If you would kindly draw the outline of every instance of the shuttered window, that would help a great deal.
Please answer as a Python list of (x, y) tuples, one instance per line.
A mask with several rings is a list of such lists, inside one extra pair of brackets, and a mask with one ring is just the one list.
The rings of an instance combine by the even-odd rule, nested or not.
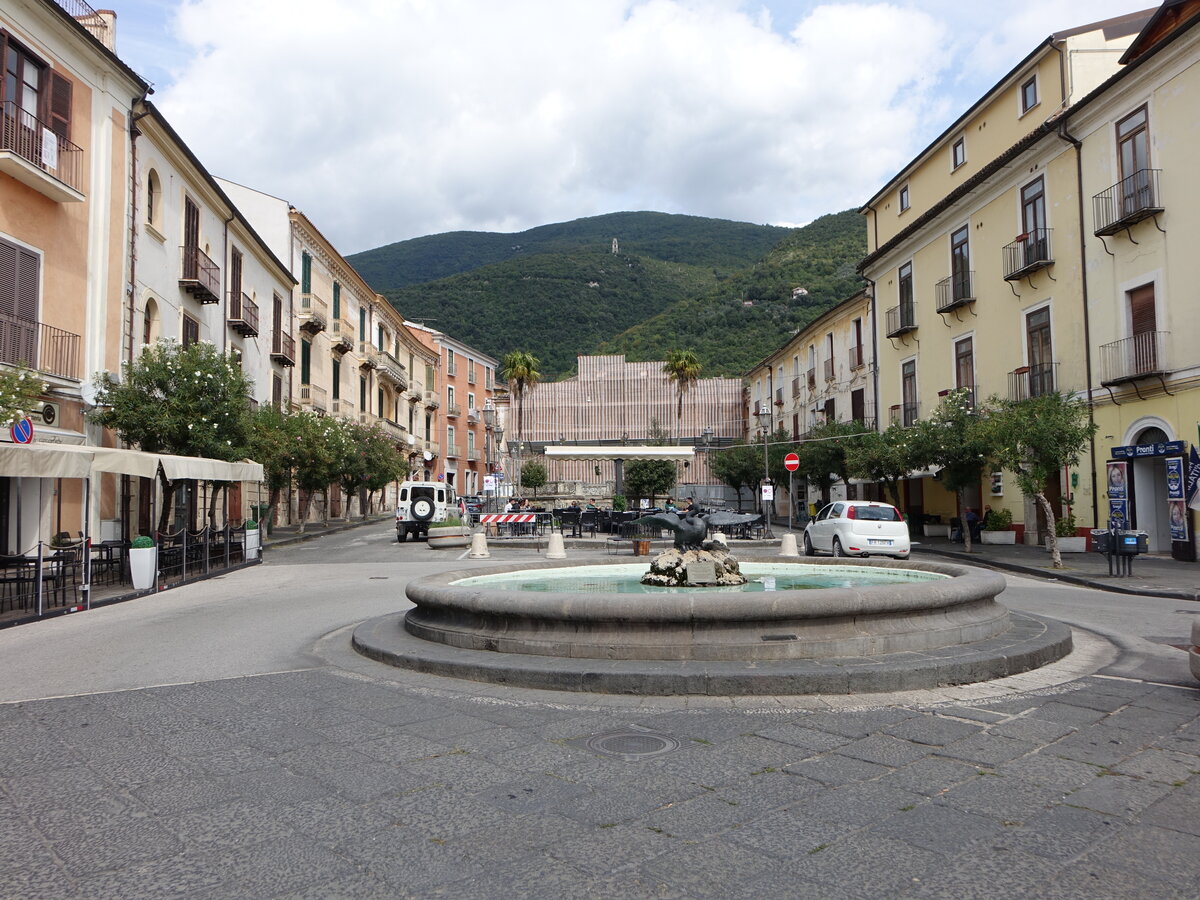
[(283, 386), (281, 376), (277, 374), (272, 374), (272, 404), (278, 408), (282, 405), (282, 392)]
[(301, 367), (300, 378), (301, 384), (307, 385), (311, 383), (311, 342), (307, 341), (301, 341)]
[(200, 326), (198, 320), (184, 313), (182, 328), (182, 346), (185, 348), (199, 341)]
[(1136, 335), (1156, 331), (1155, 297), (1153, 285), (1147, 285), (1129, 292), (1131, 319), (1131, 334)]
[(39, 255), (0, 239), (0, 361), (13, 364), (22, 363), (33, 368), (37, 368), (37, 330), (40, 259)]
[(306, 252), (302, 252), (302, 260), (301, 289), (302, 293), (311, 293), (312, 263), (311, 256)]
[(70, 140), (70, 127), (72, 92), (72, 85), (70, 81), (56, 72), (51, 72), (48, 111), (48, 117), (50, 128), (60, 137), (66, 140)]

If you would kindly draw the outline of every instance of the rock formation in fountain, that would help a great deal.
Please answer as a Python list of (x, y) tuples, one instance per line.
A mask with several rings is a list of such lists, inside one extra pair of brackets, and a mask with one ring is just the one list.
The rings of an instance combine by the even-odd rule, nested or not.
[[(641, 578), (641, 583), (654, 586), (675, 587), (714, 585), (738, 585), (746, 583), (747, 579), (741, 574), (738, 560), (725, 548), (717, 542), (707, 542), (702, 549), (691, 549), (683, 550), (675, 548), (664, 551), (652, 560), (650, 570)], [(692, 581), (689, 577), (689, 570), (694, 576), (699, 570), (704, 573), (702, 581)]]

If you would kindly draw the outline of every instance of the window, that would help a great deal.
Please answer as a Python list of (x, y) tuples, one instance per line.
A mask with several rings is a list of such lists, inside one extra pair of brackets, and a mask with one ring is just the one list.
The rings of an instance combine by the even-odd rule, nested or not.
[(910, 360), (902, 364), (901, 378), (902, 382), (902, 413), (901, 422), (906, 427), (914, 425), (917, 420), (917, 394), (916, 371), (916, 360)]
[(952, 168), (956, 169), (964, 164), (966, 160), (965, 149), (965, 137), (960, 137), (952, 144)]
[(377, 324), (377, 337), (376, 346), (378, 350), (383, 351), (385, 347), (385, 332), (383, 324)]
[(1037, 80), (1036, 74), (1031, 76), (1021, 84), (1020, 93), (1021, 115), (1025, 114), (1039, 103)]
[(367, 308), (365, 306), (360, 307), (359, 324), (359, 341), (366, 341), (367, 325)]
[(303, 250), (301, 264), (301, 292), (305, 294), (311, 293), (312, 289), (312, 257), (305, 251)]
[(182, 346), (186, 348), (200, 340), (200, 326), (198, 320), (185, 313), (182, 315)]
[(154, 312), (155, 304), (153, 300), (148, 300), (144, 311), (142, 341), (143, 345), (147, 345), (151, 343), (153, 339), (154, 323)]
[(1054, 380), (1054, 368), (1052, 358), (1051, 321), (1049, 307), (1044, 307), (1027, 315), (1026, 322), (1029, 376), (1029, 396), (1040, 396), (1051, 392), (1055, 389)]
[(852, 321), (852, 339), (853, 343), (850, 349), (850, 368), (855, 369), (863, 366), (863, 327), (861, 318), (857, 318)]
[(913, 277), (912, 262), (907, 262), (899, 268), (899, 283), (898, 288), (899, 310), (899, 325), (904, 326), (911, 326), (914, 322)]
[(425, 414), (424, 433), (424, 439), (428, 441), (432, 440), (432, 416), (429, 412)]
[(0, 239), (0, 313), (6, 334), (0, 345), (0, 361), (8, 363), (24, 363), (36, 369), (38, 361), (37, 356), (40, 268), (40, 257), (35, 253)]
[(237, 299), (240, 308), (240, 297), (242, 290), (243, 253), (235, 247), (231, 248), (230, 265), (230, 290), (232, 297)]
[(973, 350), (973, 338), (968, 337), (955, 343), (955, 388), (965, 388), (971, 390), (971, 401), (973, 406), (975, 401), (974, 393), (975, 385)]
[(340, 378), (341, 360), (336, 358), (332, 360), (331, 382), (332, 380), (332, 400), (340, 400)]
[(454, 455), (456, 452), (455, 448), (456, 434), (456, 430), (454, 426), (447, 426), (447, 444), (449, 445), (447, 449), (447, 455)]
[(1116, 128), (1118, 156), (1120, 166), (1122, 215), (1129, 215), (1154, 205), (1153, 186), (1149, 176), (1150, 163), (1149, 154), (1149, 139), (1147, 109), (1143, 106), (1118, 122)]
[(851, 418), (853, 422), (864, 423), (866, 416), (865, 389), (857, 389), (851, 392)]
[(385, 394), (384, 389), (381, 387), (377, 389), (377, 402), (376, 413), (381, 417), (385, 417), (386, 413), (385, 400)]
[(969, 229), (967, 225), (952, 233), (950, 238), (951, 252), (951, 267), (953, 298), (956, 301), (972, 297), (971, 284), (969, 244)]
[(905, 185), (900, 188), (899, 195), (899, 201), (900, 211), (902, 212), (906, 210), (910, 207), (910, 201), (909, 186)]
[(1130, 318), (1130, 331), (1132, 338), (1132, 352), (1128, 355), (1133, 364), (1133, 374), (1140, 374), (1158, 371), (1156, 333), (1157, 329), (1154, 284), (1149, 284), (1135, 289), (1127, 293)]
[(472, 392), (468, 392), (467, 397), (467, 409), (470, 411), (476, 409), (475, 394)]
[(271, 401), (274, 406), (278, 408), (282, 405), (282, 390), (283, 386), (281, 377), (278, 373), (273, 373), (272, 378), (272, 392)]
[(304, 385), (311, 385), (311, 342), (301, 340), (301, 347), (300, 374), (300, 383)]
[(455, 401), (455, 388), (452, 386), (447, 386), (447, 404), (449, 408), (453, 408)]
[(367, 382), (365, 376), (360, 376), (359, 379), (360, 384), (359, 397), (359, 406), (363, 413), (369, 412), (367, 404)]
[(336, 321), (340, 320), (341, 316), (341, 297), (340, 299), (341, 288), (340, 284), (334, 280), (332, 288), (332, 318)]
[(150, 226), (159, 227), (162, 211), (162, 192), (160, 178), (156, 170), (151, 168), (147, 177), (146, 221)]

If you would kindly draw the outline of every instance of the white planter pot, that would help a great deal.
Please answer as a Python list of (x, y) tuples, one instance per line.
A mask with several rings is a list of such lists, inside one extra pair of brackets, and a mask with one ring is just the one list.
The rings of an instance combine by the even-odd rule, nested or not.
[(1082, 553), (1086, 552), (1086, 537), (1082, 536), (1072, 536), (1070, 537), (1061, 537), (1057, 538), (1057, 547), (1061, 553)]
[(934, 524), (927, 523), (923, 527), (925, 537), (943, 537), (948, 538), (950, 534), (950, 528), (949, 524)]
[(982, 544), (1015, 544), (1016, 532), (1012, 530), (1000, 531), (985, 531), (981, 532), (980, 536)]
[(149, 548), (130, 548), (129, 553), (131, 576), (134, 589), (141, 591), (148, 590), (154, 587), (157, 574), (157, 547)]
[(245, 533), (245, 542), (244, 547), (246, 560), (258, 559), (260, 554), (261, 544), (261, 529), (247, 529)]
[(450, 549), (467, 547), (470, 542), (470, 537), (465, 526), (446, 526), (444, 527), (432, 527), (428, 528), (427, 542), (429, 547), (435, 549)]

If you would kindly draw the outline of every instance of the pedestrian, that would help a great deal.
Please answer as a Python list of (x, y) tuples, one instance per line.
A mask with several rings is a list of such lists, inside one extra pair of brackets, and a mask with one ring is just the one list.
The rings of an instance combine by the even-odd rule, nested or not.
[(971, 507), (966, 507), (964, 516), (965, 522), (972, 540), (979, 541), (979, 532), (980, 528), (978, 515)]

